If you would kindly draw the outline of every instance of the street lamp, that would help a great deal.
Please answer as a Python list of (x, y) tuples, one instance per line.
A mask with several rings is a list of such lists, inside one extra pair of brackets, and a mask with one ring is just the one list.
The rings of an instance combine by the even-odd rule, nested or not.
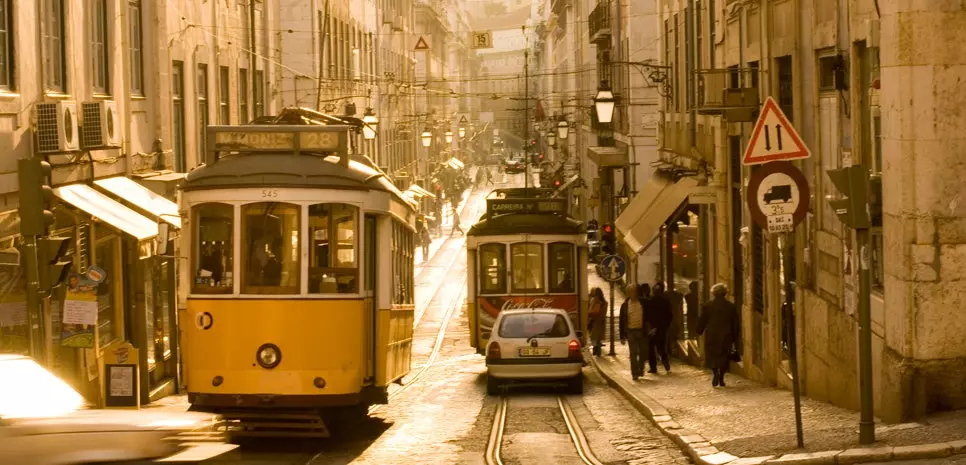
[(430, 147), (432, 142), (432, 137), (433, 139), (432, 133), (429, 129), (425, 129), (421, 134), (421, 142), (423, 147)]
[(567, 120), (560, 120), (557, 125), (557, 130), (558, 138), (565, 141), (568, 137), (569, 131), (569, 126)]
[(453, 133), (451, 130), (447, 130), (445, 133), (445, 140), (447, 144), (448, 144), (452, 143), (453, 139)]
[(372, 108), (367, 108), (363, 117), (362, 120), (364, 124), (362, 129), (363, 135), (366, 140), (373, 140), (376, 136), (376, 132), (375, 128), (378, 123), (378, 119), (375, 115)]
[(556, 135), (554, 131), (552, 130), (548, 130), (547, 133), (547, 140), (548, 144), (551, 148), (555, 146), (556, 139)]
[(597, 117), (599, 123), (611, 123), (615, 106), (615, 101), (613, 93), (611, 91), (608, 81), (602, 80), (595, 99), (595, 105)]
[(465, 137), (466, 132), (466, 128), (462, 126), (461, 125), (458, 129), (458, 134), (460, 138), (461, 139)]

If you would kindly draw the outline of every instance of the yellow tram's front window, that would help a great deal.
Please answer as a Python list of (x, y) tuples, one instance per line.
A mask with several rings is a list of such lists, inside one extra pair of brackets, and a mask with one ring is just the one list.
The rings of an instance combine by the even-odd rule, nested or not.
[(492, 243), (494, 244), (484, 244), (479, 247), (480, 253), (479, 265), (480, 273), (480, 294), (506, 294), (506, 249), (504, 244)]
[(233, 289), (233, 245), (234, 209), (232, 205), (216, 203), (208, 203), (195, 206), (192, 210), (195, 228), (193, 234), (193, 249), (192, 253), (194, 273), (192, 285), (192, 293), (201, 294), (231, 294)]
[(555, 293), (575, 293), (574, 275), (574, 246), (570, 243), (559, 242), (548, 244), (548, 255), (550, 278), (550, 292)]
[(544, 288), (544, 275), (543, 244), (539, 243), (517, 243), (511, 245), (511, 260), (512, 288), (513, 292), (543, 292)]
[(300, 209), (298, 205), (276, 202), (261, 202), (242, 206), (242, 244), (243, 271), (242, 292), (248, 294), (300, 294), (299, 266), (300, 246)]
[(358, 268), (356, 248), (358, 208), (351, 205), (333, 203), (310, 205), (309, 210), (309, 236), (311, 241), (309, 251), (309, 294), (350, 294), (358, 292)]

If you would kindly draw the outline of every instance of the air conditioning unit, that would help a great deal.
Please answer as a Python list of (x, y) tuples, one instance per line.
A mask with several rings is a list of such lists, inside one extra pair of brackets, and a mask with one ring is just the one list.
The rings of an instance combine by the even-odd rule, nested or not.
[(38, 152), (43, 153), (53, 153), (75, 151), (79, 150), (80, 146), (78, 131), (77, 105), (75, 101), (63, 101), (54, 103), (41, 103), (36, 105)]
[(82, 129), (82, 140), (84, 148), (116, 147), (120, 145), (120, 124), (116, 101), (109, 100), (85, 102), (82, 105), (83, 124)]

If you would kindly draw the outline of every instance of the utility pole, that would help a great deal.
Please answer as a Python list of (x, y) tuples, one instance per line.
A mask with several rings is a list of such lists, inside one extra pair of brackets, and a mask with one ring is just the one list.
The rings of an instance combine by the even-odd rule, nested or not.
[(249, 67), (251, 71), (249, 77), (252, 96), (252, 114), (253, 118), (259, 116), (255, 114), (255, 107), (256, 103), (254, 99), (256, 94), (256, 79), (257, 69), (255, 48), (256, 50), (255, 7), (255, 0), (249, 0), (249, 35), (250, 39), (249, 50)]
[(529, 117), (529, 79), (528, 74), (529, 62), (528, 58), (529, 54), (529, 38), (526, 29), (526, 25), (521, 28), (525, 39), (524, 60), (525, 101), (524, 106), (524, 147), (525, 189), (529, 189), (530, 174), (529, 170), (530, 160)]

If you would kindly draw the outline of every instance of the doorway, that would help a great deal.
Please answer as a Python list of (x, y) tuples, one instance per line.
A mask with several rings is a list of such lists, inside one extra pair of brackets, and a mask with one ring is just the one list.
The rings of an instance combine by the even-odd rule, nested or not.
[(375, 378), (376, 308), (377, 303), (375, 300), (377, 285), (378, 264), (377, 255), (377, 216), (366, 214), (364, 220), (364, 267), (365, 271), (364, 288), (364, 322), (365, 332), (364, 355), (366, 362), (365, 382), (370, 385)]

